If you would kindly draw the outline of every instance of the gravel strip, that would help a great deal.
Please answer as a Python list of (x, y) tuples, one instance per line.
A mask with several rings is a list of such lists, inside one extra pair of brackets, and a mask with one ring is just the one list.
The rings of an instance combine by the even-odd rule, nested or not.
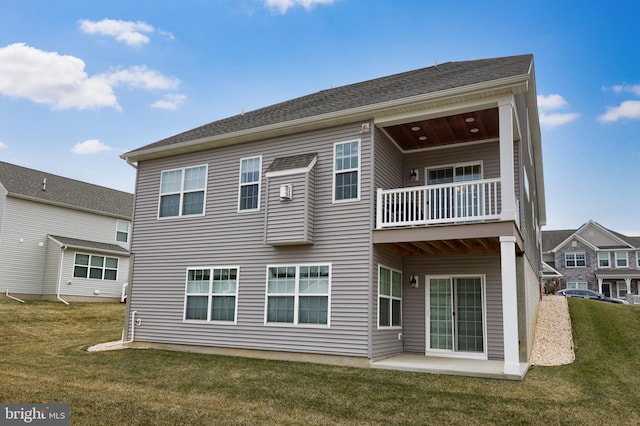
[(551, 295), (546, 295), (540, 301), (531, 357), (531, 365), (548, 366), (554, 366), (570, 364), (575, 360), (571, 323), (568, 308), (567, 297)]
[(569, 316), (569, 308), (566, 297), (558, 296), (543, 296), (538, 309), (538, 320), (533, 341), (533, 349), (531, 355), (531, 365), (543, 365), (547, 366), (571, 364), (575, 359), (575, 354), (573, 350), (573, 336), (571, 333), (571, 319)]

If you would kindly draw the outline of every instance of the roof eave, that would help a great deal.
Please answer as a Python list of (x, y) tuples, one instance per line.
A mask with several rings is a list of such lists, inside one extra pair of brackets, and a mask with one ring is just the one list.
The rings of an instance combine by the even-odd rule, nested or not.
[(459, 98), (472, 96), (479, 97), (484, 93), (501, 91), (511, 93), (523, 93), (529, 90), (529, 81), (532, 76), (528, 73), (470, 85), (462, 86), (440, 91), (374, 104), (307, 117), (234, 132), (177, 143), (164, 146), (138, 150), (124, 153), (120, 157), (130, 163), (160, 158), (207, 149), (215, 148), (295, 133), (313, 130), (324, 127), (350, 123), (360, 120), (369, 120), (378, 115), (385, 115), (392, 114), (394, 110), (412, 108), (424, 108), (431, 103), (441, 102), (446, 99), (450, 103), (455, 103)]

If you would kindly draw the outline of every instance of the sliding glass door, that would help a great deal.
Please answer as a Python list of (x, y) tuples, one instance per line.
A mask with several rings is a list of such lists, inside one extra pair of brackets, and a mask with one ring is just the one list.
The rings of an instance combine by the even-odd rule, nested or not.
[(470, 276), (452, 277), (429, 277), (425, 281), (428, 285), (426, 297), (427, 321), (426, 327), (427, 333), (427, 352), (464, 353), (485, 354), (484, 286), (483, 278), (479, 276)]

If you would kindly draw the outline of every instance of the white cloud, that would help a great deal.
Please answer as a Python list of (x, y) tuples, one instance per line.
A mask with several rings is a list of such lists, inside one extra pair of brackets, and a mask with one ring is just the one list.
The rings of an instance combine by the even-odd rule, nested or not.
[(539, 116), (539, 120), (542, 127), (548, 128), (552, 128), (569, 123), (579, 118), (579, 114), (575, 113), (555, 113), (549, 114), (541, 113)]
[(620, 106), (614, 107), (609, 107), (606, 113), (600, 116), (599, 120), (603, 122), (613, 122), (617, 121), (621, 119), (640, 119), (640, 101), (636, 100), (632, 100), (628, 101), (625, 101), (620, 104)]
[(103, 74), (100, 76), (112, 86), (117, 86), (123, 84), (133, 88), (152, 90), (154, 89), (167, 90), (176, 89), (181, 81), (173, 77), (168, 77), (154, 70), (150, 70), (145, 66), (134, 66), (127, 69), (119, 69)]
[(71, 152), (75, 154), (79, 154), (83, 155), (90, 154), (94, 154), (105, 151), (111, 151), (112, 148), (102, 143), (96, 139), (91, 139), (77, 144), (72, 147)]
[(16, 43), (0, 49), (0, 94), (18, 98), (25, 98), (37, 103), (50, 105), (55, 109), (83, 109), (101, 107), (111, 107), (119, 109), (120, 107), (111, 86), (102, 78), (98, 76), (91, 77), (84, 71), (86, 63), (77, 57), (44, 51), (28, 46), (23, 43)]
[(640, 84), (633, 85), (623, 84), (621, 85), (616, 85), (611, 87), (612, 91), (619, 94), (622, 93), (631, 93), (635, 95), (640, 96)]
[(550, 95), (540, 95), (537, 97), (538, 107), (540, 111), (539, 115), (540, 125), (546, 128), (552, 128), (569, 123), (579, 118), (579, 113), (566, 113), (548, 112), (554, 110), (566, 108), (568, 104), (562, 95), (552, 94)]
[(150, 107), (171, 110), (175, 110), (179, 108), (183, 104), (186, 99), (186, 96), (181, 94), (166, 94), (164, 98), (153, 103)]
[(301, 6), (308, 10), (317, 4), (332, 4), (337, 0), (263, 0), (266, 6), (273, 9), (277, 9), (282, 14), (286, 13), (289, 8), (296, 6)]
[(168, 91), (177, 89), (181, 83), (179, 79), (164, 75), (143, 65), (111, 70), (105, 73), (89, 76), (85, 71), (85, 62), (77, 57), (39, 50), (21, 43), (16, 43), (0, 49), (0, 95), (28, 99), (36, 103), (46, 104), (57, 110), (74, 109), (82, 110), (91, 108), (110, 107), (120, 110), (121, 108), (114, 92), (114, 87), (125, 86), (135, 89)]
[[(606, 112), (598, 117), (598, 120), (602, 122), (614, 122), (625, 119), (640, 119), (640, 100), (628, 100), (620, 103), (620, 105), (612, 107), (608, 107)], [(625, 94), (629, 93), (636, 96), (640, 96), (640, 84), (631, 85), (627, 84), (613, 85), (609, 88), (603, 86), (603, 90), (610, 90), (617, 94)]]
[(0, 150), (5, 149), (7, 149), (9, 146), (5, 143), (0, 141)]
[(107, 35), (113, 37), (118, 41), (133, 46), (140, 46), (150, 42), (150, 38), (146, 34), (154, 33), (154, 26), (141, 21), (127, 21), (108, 19), (104, 19), (100, 21), (80, 20), (80, 29), (87, 34), (96, 34)]
[(544, 110), (557, 109), (565, 107), (567, 103), (563, 97), (557, 94), (546, 95), (540, 95), (537, 97), (538, 105), (539, 109)]

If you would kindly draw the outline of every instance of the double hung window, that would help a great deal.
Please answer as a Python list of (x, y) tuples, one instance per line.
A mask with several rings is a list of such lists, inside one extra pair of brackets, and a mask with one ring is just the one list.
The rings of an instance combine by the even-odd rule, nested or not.
[(378, 297), (379, 301), (378, 308), (378, 327), (400, 327), (402, 315), (401, 313), (402, 297), (402, 274), (398, 271), (381, 266), (379, 266), (379, 272), (378, 276), (379, 284)]
[(76, 278), (85, 278), (105, 280), (117, 280), (118, 262), (118, 258), (95, 255), (76, 253), (74, 263), (74, 271), (73, 276)]
[(200, 215), (204, 214), (204, 206), (206, 182), (207, 170), (207, 165), (163, 171), (161, 175), (160, 202), (159, 217), (172, 217), (177, 216)]
[(259, 210), (260, 188), (261, 164), (261, 157), (256, 157), (241, 159), (240, 166), (239, 211), (255, 210)]
[(185, 312), (185, 320), (236, 322), (236, 310), (238, 286), (238, 267), (215, 267), (214, 268), (192, 269), (187, 269)]
[(616, 267), (620, 268), (624, 268), (628, 267), (628, 252), (624, 251), (622, 252), (615, 252), (616, 266)]
[(586, 267), (586, 256), (584, 252), (566, 252), (565, 255), (565, 266), (569, 268), (576, 267)]
[(266, 323), (278, 323), (298, 325), (329, 325), (330, 309), (330, 265), (285, 265), (281, 266), (268, 266), (267, 271), (267, 296)]
[(126, 221), (118, 220), (117, 222), (116, 237), (116, 241), (121, 242), (128, 242), (128, 241), (130, 222)]
[(360, 172), (360, 139), (342, 143), (336, 143), (334, 146), (334, 201), (338, 201), (359, 200)]
[(598, 252), (598, 267), (601, 268), (609, 268), (610, 266), (610, 252)]

